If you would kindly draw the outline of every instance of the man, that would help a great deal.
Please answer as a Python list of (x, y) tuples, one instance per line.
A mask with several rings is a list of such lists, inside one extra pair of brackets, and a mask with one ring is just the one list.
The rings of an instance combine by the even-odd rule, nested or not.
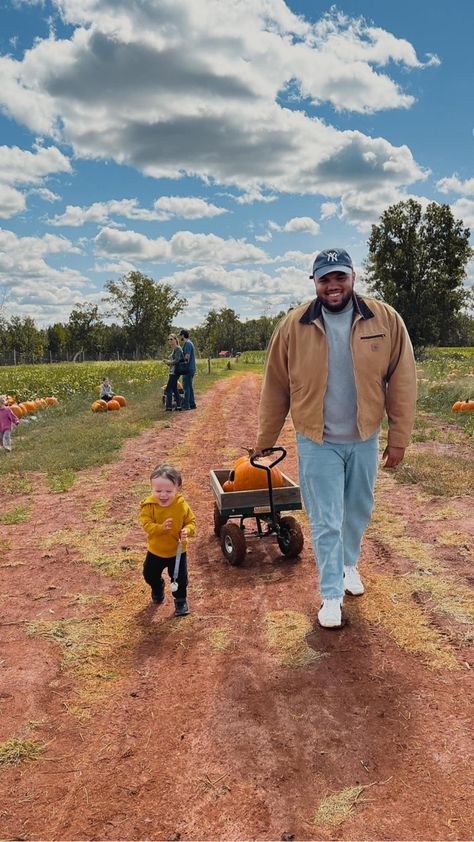
[(388, 443), (382, 456), (385, 468), (394, 468), (401, 462), (410, 439), (414, 419), (416, 396), (416, 373), (412, 346), (402, 319), (393, 308), (383, 302), (354, 294), (355, 273), (350, 255), (343, 249), (328, 249), (318, 253), (312, 267), (317, 299), (292, 309), (277, 326), (268, 348), (259, 411), (258, 433), (254, 454), (259, 455), (275, 445), (289, 409), (296, 430), (300, 487), (311, 527), (313, 545), (319, 569), (322, 604), (318, 614), (319, 624), (327, 628), (341, 628), (343, 594), (362, 595), (365, 590), (357, 567), (362, 537), (371, 516), (378, 461), (378, 441), (380, 425), (385, 411), (388, 417)]
[(183, 328), (179, 333), (179, 337), (183, 341), (182, 348), (185, 361), (189, 365), (189, 370), (188, 374), (182, 375), (182, 382), (184, 394), (184, 403), (182, 407), (185, 410), (196, 409), (196, 405), (193, 388), (193, 380), (196, 370), (196, 365), (195, 348), (189, 337), (189, 331)]

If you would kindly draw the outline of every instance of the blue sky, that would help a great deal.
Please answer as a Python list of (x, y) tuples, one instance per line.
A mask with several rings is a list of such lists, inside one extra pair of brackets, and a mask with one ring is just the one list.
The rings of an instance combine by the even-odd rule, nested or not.
[[(360, 0), (333, 5), (305, 0), (40, 0), (0, 0), (0, 311), (5, 316), (33, 316), (41, 326), (65, 320), (76, 303), (102, 303), (105, 282), (135, 269), (173, 286), (189, 302), (179, 321), (193, 327), (212, 309), (230, 306), (244, 319), (277, 312), (314, 295), (309, 275), (314, 254), (323, 247), (346, 247), (352, 254), (363, 290), (362, 267), (371, 226), (387, 206), (408, 197), (450, 203), (457, 218), (474, 229), (472, 0), (458, 0), (449, 6), (425, 0)], [(467, 284), (473, 284), (474, 266), (469, 265)]]

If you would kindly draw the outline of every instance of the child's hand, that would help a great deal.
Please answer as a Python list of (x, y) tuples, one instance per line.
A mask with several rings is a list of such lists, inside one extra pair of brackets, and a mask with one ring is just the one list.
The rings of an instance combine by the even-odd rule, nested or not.
[(187, 539), (188, 535), (188, 531), (186, 527), (185, 527), (180, 531), (180, 535), (179, 536), (181, 541), (183, 541)]
[(171, 529), (173, 523), (173, 519), (172, 518), (168, 518), (163, 522), (162, 527), (163, 525), (163, 530), (168, 531)]

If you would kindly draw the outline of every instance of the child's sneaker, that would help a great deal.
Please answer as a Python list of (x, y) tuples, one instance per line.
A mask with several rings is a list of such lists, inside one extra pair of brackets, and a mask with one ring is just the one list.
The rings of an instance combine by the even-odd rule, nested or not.
[(344, 566), (344, 588), (346, 593), (356, 596), (364, 594), (364, 587), (360, 575), (356, 566)]
[(162, 578), (160, 584), (159, 582), (159, 587), (157, 591), (152, 590), (151, 595), (153, 603), (157, 604), (161, 604), (164, 602), (165, 584)]
[(342, 599), (338, 598), (336, 599), (326, 599), (324, 600), (318, 613), (318, 621), (320, 625), (325, 628), (342, 628), (342, 615), (341, 611), (342, 603)]
[(184, 616), (189, 614), (189, 608), (186, 600), (175, 600), (175, 616)]

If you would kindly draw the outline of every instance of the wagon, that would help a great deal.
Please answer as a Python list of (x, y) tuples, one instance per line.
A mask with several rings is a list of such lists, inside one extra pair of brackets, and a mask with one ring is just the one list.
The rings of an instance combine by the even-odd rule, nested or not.
[[(229, 475), (229, 469), (217, 468), (210, 471), (210, 484), (215, 499), (214, 508), (214, 533), (220, 538), (222, 551), (226, 559), (233, 565), (240, 565), (245, 558), (248, 537), (262, 538), (275, 537), (282, 554), (288, 558), (296, 558), (303, 549), (304, 541), (302, 529), (296, 518), (290, 515), (281, 515), (287, 511), (302, 509), (300, 489), (287, 475), (282, 472), (284, 487), (272, 488), (270, 469), (286, 457), (286, 450), (282, 447), (274, 447), (269, 452), (280, 452), (280, 456), (267, 466), (259, 463), (251, 457), (251, 464), (267, 472), (269, 487), (265, 489), (225, 492), (222, 487)], [(254, 517), (257, 528), (251, 532), (245, 530), (245, 521)]]

